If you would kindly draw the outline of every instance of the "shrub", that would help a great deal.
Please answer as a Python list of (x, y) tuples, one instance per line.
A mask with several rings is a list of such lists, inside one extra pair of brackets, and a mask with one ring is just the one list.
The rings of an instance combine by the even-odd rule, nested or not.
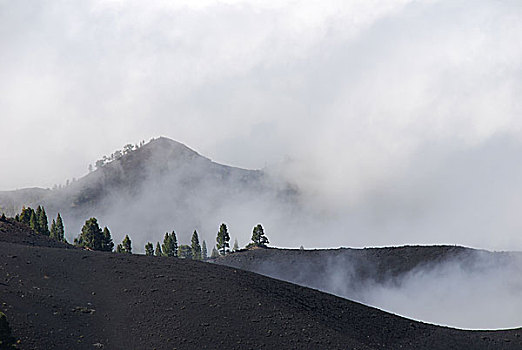
[(11, 333), (11, 330), (8, 323), (6, 315), (4, 313), (0, 312), (0, 350), (15, 349), (14, 344), (15, 344), (15, 340)]

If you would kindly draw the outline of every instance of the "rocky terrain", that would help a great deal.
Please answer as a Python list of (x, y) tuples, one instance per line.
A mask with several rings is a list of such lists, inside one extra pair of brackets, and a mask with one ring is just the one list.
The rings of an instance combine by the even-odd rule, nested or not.
[(516, 349), (522, 348), (521, 329), (502, 331), (463, 331), (416, 322), (325, 293), (233, 268), (190, 260), (88, 251), (56, 247), (10, 220), (0, 223), (0, 310), (6, 314), (21, 349), (214, 349), (218, 348), (237, 349)]

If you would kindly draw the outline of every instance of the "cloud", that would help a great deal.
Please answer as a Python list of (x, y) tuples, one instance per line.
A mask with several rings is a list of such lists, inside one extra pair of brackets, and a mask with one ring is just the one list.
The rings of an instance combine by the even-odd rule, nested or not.
[[(517, 156), (519, 149), (522, 45), (518, 39), (522, 33), (521, 9), (516, 1), (433, 1), (310, 1), (300, 2), (188, 1), (184, 2), (88, 1), (76, 4), (65, 1), (41, 2), (0, 2), (0, 76), (0, 164), (9, 164), (9, 171), (0, 172), (0, 189), (34, 186), (49, 186), (85, 174), (88, 164), (127, 143), (162, 135), (178, 139), (218, 162), (250, 168), (266, 168), (297, 183), (305, 194), (313, 214), (309, 230), (326, 229), (331, 233), (315, 246), (402, 244), (406, 243), (459, 243), (489, 248), (522, 249), (516, 214), (520, 206)], [(313, 244), (313, 233), (300, 235), (306, 245)], [(280, 243), (295, 246), (295, 242), (283, 236)], [(503, 172), (490, 170), (497, 165)]]

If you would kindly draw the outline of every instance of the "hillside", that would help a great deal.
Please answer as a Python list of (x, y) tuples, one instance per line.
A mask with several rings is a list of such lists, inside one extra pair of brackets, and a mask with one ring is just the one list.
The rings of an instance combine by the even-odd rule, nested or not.
[(15, 337), (20, 339), (20, 349), (91, 349), (96, 348), (119, 349), (217, 349), (379, 349), (384, 348), (401, 349), (519, 349), (522, 345), (521, 330), (482, 332), (462, 331), (420, 323), (386, 313), (370, 307), (317, 291), (252, 273), (214, 264), (170, 258), (162, 258), (23, 245), (4, 241), (7, 236), (20, 232), (4, 232), (0, 246), (0, 271), (1, 309), (8, 317)]
[(4, 211), (11, 217), (25, 205), (33, 207), (44, 205), (49, 217), (54, 217), (59, 211), (64, 219), (69, 241), (77, 235), (84, 221), (94, 215), (105, 225), (109, 225), (117, 241), (127, 234), (136, 239), (137, 245), (142, 247), (148, 241), (155, 241), (167, 231), (177, 230), (189, 234), (196, 228), (204, 232), (213, 230), (224, 220), (256, 222), (261, 217), (273, 217), (268, 212), (275, 202), (281, 208), (286, 205), (296, 207), (297, 191), (289, 184), (278, 181), (259, 170), (248, 170), (217, 164), (180, 143), (164, 137), (160, 137), (110, 162), (63, 188), (52, 190), (46, 190), (37, 188), (14, 191), (0, 192), (0, 211)]
[(492, 252), (456, 246), (404, 246), (396, 247), (353, 249), (348, 248), (316, 250), (277, 249), (273, 248), (242, 251), (215, 259), (214, 263), (242, 269), (327, 292), (349, 299), (354, 300), (405, 316), (433, 323), (471, 329), (497, 329), (519, 327), (522, 321), (519, 311), (522, 305), (518, 288), (522, 282), (522, 253), (512, 252)]
[(2, 219), (0, 217), (0, 242), (12, 243), (24, 245), (59, 248), (64, 248), (69, 249), (74, 247), (66, 243), (59, 242), (46, 236), (36, 234), (25, 225), (10, 218)]
[(294, 249), (282, 249), (274, 248), (245, 250), (212, 260), (214, 263), (247, 270), (319, 289), (328, 284), (327, 280), (330, 276), (331, 269), (342, 270), (350, 280), (354, 282), (354, 293), (359, 289), (364, 289), (368, 283), (399, 283), (402, 276), (418, 268), (437, 265), (448, 261), (465, 260), (471, 257), (476, 251), (472, 249), (458, 246), (404, 246), (396, 247), (353, 249), (349, 248), (304, 250)]

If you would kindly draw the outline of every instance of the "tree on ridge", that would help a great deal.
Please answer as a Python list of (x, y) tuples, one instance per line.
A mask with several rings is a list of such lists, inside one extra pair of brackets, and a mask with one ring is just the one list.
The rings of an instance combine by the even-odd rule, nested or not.
[(149, 256), (153, 256), (154, 254), (154, 247), (152, 243), (150, 242), (148, 242), (145, 246), (145, 255)]
[(192, 259), (197, 260), (201, 260), (202, 258), (202, 254), (201, 247), (199, 241), (198, 234), (196, 230), (194, 230), (191, 240), (191, 249)]
[(225, 223), (221, 223), (216, 239), (217, 243), (217, 248), (221, 254), (222, 255), (224, 256), (228, 250), (230, 246), (229, 242), (230, 240), (230, 235), (229, 235), (227, 227)]

